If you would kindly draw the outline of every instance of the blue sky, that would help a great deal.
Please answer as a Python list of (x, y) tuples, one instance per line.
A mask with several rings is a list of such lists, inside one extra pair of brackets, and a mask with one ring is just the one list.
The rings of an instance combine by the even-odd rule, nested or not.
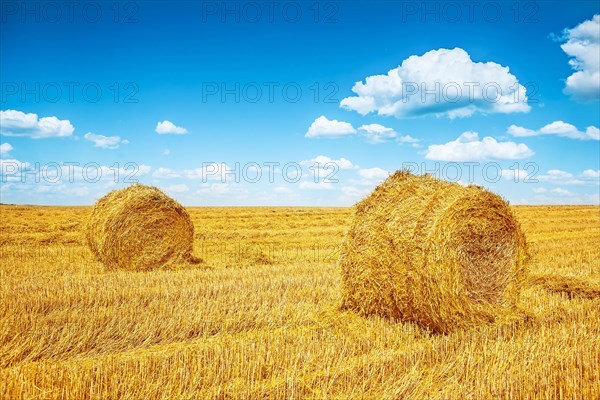
[(370, 192), (390, 171), (406, 167), (445, 179), (484, 185), (516, 204), (598, 204), (600, 188), (600, 49), (600, 5), (594, 1), (556, 2), (481, 2), (471, 10), (466, 2), (279, 2), (273, 9), (268, 2), (205, 2), (197, 1), (83, 2), (72, 8), (56, 2), (1, 2), (1, 16), (1, 201), (5, 203), (52, 204), (90, 204), (110, 190), (128, 185), (133, 180), (159, 186), (186, 205), (350, 205)]

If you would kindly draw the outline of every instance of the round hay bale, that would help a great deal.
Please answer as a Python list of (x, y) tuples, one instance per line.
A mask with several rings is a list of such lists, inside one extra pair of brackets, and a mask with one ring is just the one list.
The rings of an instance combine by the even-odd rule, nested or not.
[(89, 247), (97, 259), (110, 269), (147, 270), (180, 263), (198, 261), (192, 256), (194, 228), (188, 213), (179, 203), (165, 194), (158, 188), (139, 184), (135, 184), (127, 188), (110, 192), (96, 203), (89, 218), (86, 235)]
[(525, 276), (525, 263), (528, 257), (527, 246), (521, 228), (506, 202), (500, 197), (478, 186), (464, 186), (439, 180), (429, 175), (416, 176), (404, 171), (399, 171), (392, 175), (369, 196), (357, 204), (355, 218), (341, 248), (340, 265), (342, 272), (342, 290), (343, 308), (355, 310), (364, 315), (378, 315), (404, 321), (411, 321), (436, 332), (447, 333), (459, 328), (471, 326), (490, 321), (502, 315), (507, 316), (515, 306)]

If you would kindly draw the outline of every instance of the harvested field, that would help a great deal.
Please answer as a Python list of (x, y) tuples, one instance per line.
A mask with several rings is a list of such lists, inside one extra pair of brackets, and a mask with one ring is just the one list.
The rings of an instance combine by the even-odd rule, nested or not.
[[(512, 207), (528, 239), (532, 258), (529, 268), (534, 281), (524, 285), (519, 302), (528, 313), (525, 318), (462, 329), (446, 334), (436, 334), (413, 323), (403, 323), (379, 316), (365, 317), (350, 310), (340, 311), (341, 272), (337, 266), (339, 247), (351, 223), (353, 210), (345, 208), (187, 208), (195, 227), (194, 256), (204, 258), (205, 264), (148, 271), (108, 270), (90, 253), (85, 240), (85, 223), (90, 207), (35, 207), (2, 205), (0, 209), (0, 398), (75, 399), (229, 399), (286, 398), (290, 399), (511, 398), (591, 399), (600, 397), (600, 298), (596, 295), (600, 282), (600, 209), (596, 207)], [(556, 283), (557, 276), (568, 280), (566, 285)]]

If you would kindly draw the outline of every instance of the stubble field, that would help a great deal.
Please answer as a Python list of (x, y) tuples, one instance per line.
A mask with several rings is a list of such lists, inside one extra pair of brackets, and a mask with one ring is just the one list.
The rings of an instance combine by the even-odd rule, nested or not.
[(446, 335), (434, 334), (416, 326), (375, 317), (365, 318), (339, 308), (340, 272), (336, 265), (338, 249), (351, 220), (352, 208), (188, 208), (195, 226), (195, 255), (205, 259), (205, 264), (145, 272), (108, 271), (93, 258), (84, 241), (84, 226), (90, 207), (41, 207), (0, 205), (0, 399), (380, 399), (488, 399), (493, 398), (600, 399), (600, 207), (514, 207), (531, 247), (530, 282), (521, 293), (522, 318)]

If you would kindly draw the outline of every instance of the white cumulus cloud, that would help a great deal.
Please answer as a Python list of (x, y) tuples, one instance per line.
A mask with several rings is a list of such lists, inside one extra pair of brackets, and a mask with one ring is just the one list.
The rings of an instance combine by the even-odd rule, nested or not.
[(167, 120), (160, 122), (158, 122), (156, 127), (155, 130), (158, 134), (187, 134), (188, 132), (186, 128), (180, 127)]
[(552, 135), (582, 140), (600, 140), (600, 129), (594, 126), (588, 126), (585, 131), (580, 131), (573, 125), (559, 120), (546, 125), (538, 130), (534, 130), (514, 125), (509, 126), (507, 133), (516, 137), (523, 137), (545, 135)]
[(130, 141), (122, 139), (118, 136), (106, 136), (89, 132), (84, 135), (84, 139), (90, 141), (94, 143), (94, 147), (97, 147), (107, 149), (117, 149), (120, 144), (128, 144)]
[(487, 136), (480, 140), (478, 132), (463, 132), (456, 140), (440, 145), (430, 145), (427, 150), (425, 155), (426, 159), (444, 161), (464, 161), (497, 160), (504, 160), (523, 159), (531, 156), (535, 153), (523, 143), (518, 144), (514, 142), (499, 142), (495, 138)]
[(350, 123), (336, 120), (330, 120), (323, 115), (313, 121), (313, 122), (304, 136), (308, 138), (338, 138), (349, 135), (355, 134), (356, 132), (355, 128)]
[(493, 62), (474, 62), (466, 51), (460, 48), (432, 50), (421, 56), (414, 55), (404, 60), (400, 66), (391, 70), (385, 75), (368, 76), (364, 81), (356, 82), (352, 89), (356, 96), (344, 98), (339, 105), (343, 108), (353, 110), (363, 115), (370, 113), (400, 118), (420, 116), (430, 114), (452, 118), (470, 116), (476, 112), (489, 113), (529, 112), (530, 107), (527, 103), (526, 89), (518, 81), (516, 77), (509, 72), (509, 68)]
[(38, 118), (38, 115), (34, 113), (25, 113), (15, 110), (0, 111), (0, 134), (7, 136), (29, 137), (37, 139), (41, 138), (60, 137), (72, 136), (74, 129), (69, 120), (59, 120), (56, 116)]
[(586, 101), (600, 99), (600, 14), (593, 16), (592, 20), (587, 20), (580, 24), (574, 28), (565, 30), (564, 35), (567, 41), (561, 45), (562, 50), (571, 57), (569, 63), (575, 72), (567, 78), (564, 92), (572, 96), (577, 100)]

